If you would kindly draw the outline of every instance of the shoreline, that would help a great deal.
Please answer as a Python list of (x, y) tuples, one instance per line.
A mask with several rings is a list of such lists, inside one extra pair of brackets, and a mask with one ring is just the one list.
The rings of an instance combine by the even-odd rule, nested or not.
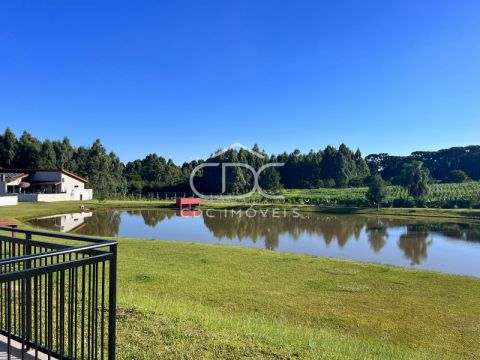
[[(326, 207), (311, 205), (277, 204), (245, 203), (237, 203), (206, 200), (199, 208), (200, 210), (209, 209), (247, 210), (251, 208), (258, 209), (277, 209), (296, 210), (303, 213), (313, 213), (329, 215), (351, 215), (372, 216), (386, 218), (404, 217), (423, 220), (470, 223), (480, 223), (480, 209), (449, 209), (427, 208), (382, 208), (378, 211), (373, 208), (349, 207)], [(132, 209), (152, 208), (177, 209), (173, 201), (129, 200), (113, 200), (101, 201), (95, 200), (82, 202), (28, 203), (20, 203), (15, 206), (8, 206), (0, 207), (0, 219), (19, 221), (21, 225), (28, 226), (30, 220), (38, 217), (54, 215), (64, 213), (81, 212), (87, 210)], [(79, 207), (84, 205), (84, 209)]]

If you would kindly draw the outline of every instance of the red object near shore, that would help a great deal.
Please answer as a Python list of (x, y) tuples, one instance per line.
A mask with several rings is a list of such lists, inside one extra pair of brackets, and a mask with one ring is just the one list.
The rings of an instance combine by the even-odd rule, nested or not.
[(4, 220), (0, 220), (0, 226), (5, 227), (9, 227), (16, 228), (18, 225), (19, 224), (15, 221)]
[[(0, 218), (0, 226), (3, 227), (9, 227), (13, 229), (17, 228), (18, 227), (18, 223), (15, 221), (5, 220), (1, 220)], [(15, 236), (15, 232), (16, 231), (12, 230), (12, 238), (16, 237)]]
[(176, 200), (176, 204), (179, 209), (182, 209), (184, 205), (185, 206), (189, 206), (190, 208), (196, 206), (200, 205), (201, 199), (199, 198), (179, 198)]
[(200, 210), (196, 210), (184, 209), (180, 210), (181, 209), (177, 210), (176, 215), (180, 217), (199, 217), (202, 215), (202, 211)]

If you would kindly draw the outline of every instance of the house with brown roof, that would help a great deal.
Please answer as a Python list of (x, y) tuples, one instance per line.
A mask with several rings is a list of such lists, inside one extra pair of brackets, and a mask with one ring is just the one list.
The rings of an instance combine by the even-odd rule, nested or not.
[(0, 196), (17, 195), (20, 202), (34, 202), (39, 201), (47, 202), (77, 200), (91, 200), (93, 196), (93, 190), (86, 188), (87, 180), (79, 176), (64, 169), (0, 169)]

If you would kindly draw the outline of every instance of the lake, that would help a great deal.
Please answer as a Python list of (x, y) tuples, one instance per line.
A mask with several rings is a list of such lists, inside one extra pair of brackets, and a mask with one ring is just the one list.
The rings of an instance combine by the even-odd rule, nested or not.
[(99, 210), (92, 212), (56, 215), (33, 220), (34, 225), (45, 229), (89, 235), (183, 241), (263, 248), (270, 250), (314, 255), (367, 262), (371, 262), (475, 276), (480, 276), (480, 225), (464, 223), (451, 223), (429, 222), (404, 218), (381, 218), (372, 216), (332, 215), (265, 210), (235, 211), (229, 210), (177, 211), (169, 209), (143, 209), (141, 210)]

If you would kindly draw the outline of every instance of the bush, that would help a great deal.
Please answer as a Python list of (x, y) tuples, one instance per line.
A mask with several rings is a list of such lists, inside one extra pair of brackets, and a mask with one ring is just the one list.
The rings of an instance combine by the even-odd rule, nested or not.
[(351, 187), (361, 187), (365, 185), (365, 179), (360, 177), (355, 177), (350, 180), (349, 185)]
[(402, 208), (410, 208), (415, 207), (415, 203), (414, 199), (410, 198), (397, 198), (393, 200), (393, 207)]
[(468, 176), (464, 171), (460, 170), (454, 170), (450, 171), (446, 178), (444, 180), (445, 182), (450, 183), (463, 183), (469, 181), (469, 177)]
[(325, 187), (329, 188), (333, 188), (337, 186), (336, 185), (335, 179), (329, 178), (331, 179), (326, 179), (324, 182)]

